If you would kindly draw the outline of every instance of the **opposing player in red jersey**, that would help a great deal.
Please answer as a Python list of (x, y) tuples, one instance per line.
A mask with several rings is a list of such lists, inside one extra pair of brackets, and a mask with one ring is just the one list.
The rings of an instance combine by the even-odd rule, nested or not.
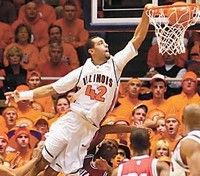
[(112, 176), (130, 176), (128, 175), (135, 176), (169, 176), (169, 170), (170, 172), (169, 164), (163, 161), (159, 161), (158, 159), (152, 158), (149, 155), (150, 141), (149, 134), (147, 130), (143, 128), (134, 128), (131, 133), (130, 140), (133, 156), (130, 160), (125, 163), (120, 164), (118, 168), (114, 169), (112, 173)]

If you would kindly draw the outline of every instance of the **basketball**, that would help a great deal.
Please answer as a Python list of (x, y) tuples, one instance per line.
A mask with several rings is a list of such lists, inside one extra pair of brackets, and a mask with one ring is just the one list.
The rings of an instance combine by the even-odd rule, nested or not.
[(172, 4), (174, 5), (174, 7), (168, 8), (166, 10), (166, 15), (168, 18), (170, 26), (171, 25), (178, 24), (182, 24), (184, 26), (188, 25), (189, 21), (192, 17), (192, 7), (186, 5), (188, 4), (184, 2), (176, 2)]

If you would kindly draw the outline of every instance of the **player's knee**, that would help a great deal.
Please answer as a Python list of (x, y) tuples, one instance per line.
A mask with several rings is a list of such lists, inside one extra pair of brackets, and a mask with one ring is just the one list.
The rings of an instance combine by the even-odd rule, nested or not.
[(58, 172), (54, 170), (53, 170), (49, 165), (45, 171), (43, 176), (56, 176), (60, 173)]
[(48, 164), (49, 166), (49, 162), (42, 156), (41, 158), (36, 165), (36, 166), (39, 171), (43, 171)]

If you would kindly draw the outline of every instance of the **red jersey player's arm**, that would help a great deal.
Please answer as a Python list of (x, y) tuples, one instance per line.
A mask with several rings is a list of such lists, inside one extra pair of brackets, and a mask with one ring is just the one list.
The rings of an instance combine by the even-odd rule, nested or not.
[(135, 128), (134, 126), (122, 125), (116, 124), (114, 125), (105, 125), (101, 126), (100, 130), (99, 131), (102, 135), (105, 134), (105, 135), (107, 134), (122, 133), (130, 133), (133, 128)]
[(190, 173), (193, 176), (199, 176), (200, 174), (200, 169), (199, 165), (200, 161), (200, 144), (197, 142), (191, 139), (187, 139), (183, 141), (182, 140), (180, 149), (181, 155), (181, 157), (183, 161), (183, 163), (189, 167)]
[(105, 125), (101, 126), (99, 130), (98, 129), (98, 133), (96, 133), (96, 135), (94, 139), (91, 143), (89, 149), (90, 150), (91, 150), (97, 146), (95, 145), (97, 145), (104, 140), (104, 139), (106, 135), (107, 134), (122, 133), (130, 133), (133, 128), (136, 128), (132, 126), (122, 125), (117, 124), (115, 125)]

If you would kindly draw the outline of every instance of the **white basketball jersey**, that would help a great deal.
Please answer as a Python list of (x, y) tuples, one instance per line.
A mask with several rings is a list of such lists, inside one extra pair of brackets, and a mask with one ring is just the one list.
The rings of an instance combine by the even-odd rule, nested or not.
[(113, 56), (105, 63), (101, 65), (94, 65), (91, 58), (87, 59), (86, 63), (81, 67), (69, 73), (69, 74), (52, 84), (53, 88), (59, 93), (63, 93), (71, 89), (76, 86), (80, 89), (78, 91), (75, 95), (76, 102), (71, 104), (71, 110), (78, 113), (98, 127), (108, 112), (114, 104), (117, 97), (117, 89), (119, 81), (122, 71), (124, 67), (131, 59), (137, 55), (137, 53), (134, 48), (130, 41), (125, 48), (121, 51), (117, 53), (113, 58)]
[[(178, 165), (179, 166), (183, 169), (181, 170), (184, 170), (184, 172), (189, 172), (189, 170), (188, 166), (183, 163), (180, 153), (180, 150), (181, 142), (187, 139), (191, 139), (199, 143), (200, 145), (200, 130), (195, 130), (190, 132), (186, 135), (188, 136), (183, 137), (179, 142), (176, 147), (173, 153), (173, 158), (172, 156), (173, 160), (171, 160), (175, 163), (174, 166)], [(176, 169), (177, 168), (174, 168), (174, 172)]]

